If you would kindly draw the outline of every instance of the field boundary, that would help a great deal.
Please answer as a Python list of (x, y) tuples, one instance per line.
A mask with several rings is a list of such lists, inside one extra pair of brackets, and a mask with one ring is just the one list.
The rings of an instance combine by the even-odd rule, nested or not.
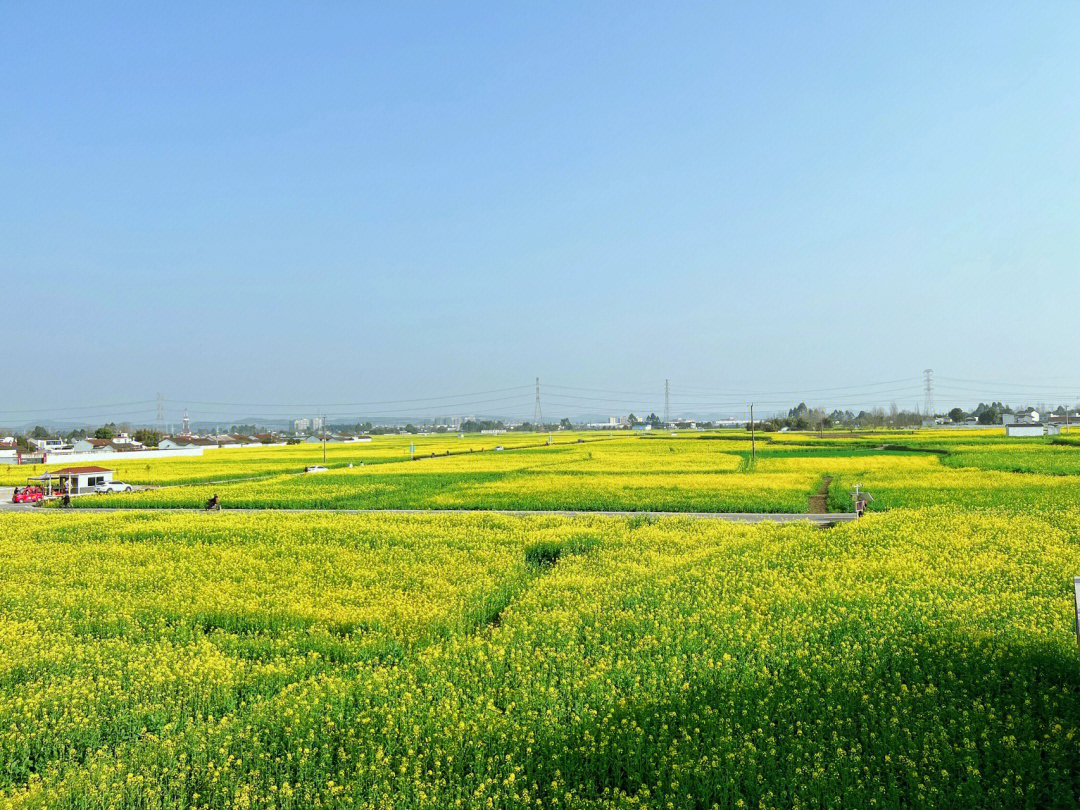
[[(855, 513), (751, 513), (642, 511), (537, 510), (459, 509), (344, 509), (322, 508), (223, 508), (215, 513), (248, 514), (281, 513), (297, 514), (430, 515), (498, 515), (515, 517), (536, 516), (654, 518), (709, 519), (740, 523), (756, 523), (763, 522), (790, 523), (802, 521), (825, 525), (855, 520)], [(56, 512), (88, 514), (101, 513), (136, 513), (145, 514), (168, 513), (207, 513), (203, 508), (151, 507), (89, 507), (68, 509), (54, 508), (36, 508), (28, 511), (37, 513)]]

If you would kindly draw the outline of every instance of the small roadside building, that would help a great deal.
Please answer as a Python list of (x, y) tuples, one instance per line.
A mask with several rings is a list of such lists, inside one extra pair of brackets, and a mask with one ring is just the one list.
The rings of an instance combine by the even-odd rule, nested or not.
[(1041, 423), (1013, 423), (1005, 426), (1006, 436), (1011, 437), (1037, 437), (1047, 435), (1055, 435), (1060, 433), (1060, 428), (1056, 425), (1048, 425)]
[(82, 466), (65, 468), (48, 472), (27, 480), (43, 487), (46, 496), (66, 493), (72, 495), (91, 493), (98, 484), (113, 480), (114, 470), (96, 466)]
[(1045, 432), (1040, 424), (1031, 424), (1018, 422), (1014, 422), (1005, 426), (1005, 435), (1012, 437), (1021, 436), (1044, 436)]

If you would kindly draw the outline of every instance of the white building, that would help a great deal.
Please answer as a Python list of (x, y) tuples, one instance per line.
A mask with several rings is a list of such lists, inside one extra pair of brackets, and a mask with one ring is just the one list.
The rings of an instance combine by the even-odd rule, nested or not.
[(162, 450), (166, 450), (196, 448), (216, 447), (217, 443), (213, 440), (204, 437), (184, 436), (171, 436), (162, 438), (159, 443), (158, 448)]
[(114, 471), (109, 469), (96, 466), (82, 466), (65, 468), (45, 473), (29, 480), (41, 482), (47, 494), (66, 492), (72, 495), (82, 494), (92, 492), (99, 483), (112, 481)]
[(1029, 412), (1022, 412), (1014, 414), (1014, 423), (1020, 425), (1035, 425), (1040, 424), (1040, 416), (1039, 412), (1034, 410)]
[(306, 418), (299, 418), (293, 420), (292, 424), (294, 433), (302, 433), (308, 430), (310, 424), (310, 420)]
[(1057, 424), (1029, 423), (1016, 423), (1006, 425), (1006, 435), (1009, 437), (1037, 437), (1047, 435), (1057, 435), (1061, 433), (1061, 426)]
[(37, 450), (43, 452), (55, 452), (72, 448), (61, 438), (53, 438), (39, 439), (31, 438), (27, 441)]
[(1045, 435), (1044, 426), (1032, 424), (1013, 423), (1006, 426), (1006, 435), (1009, 437), (1037, 437)]
[(117, 448), (112, 441), (108, 440), (88, 437), (76, 441), (73, 446), (73, 452), (77, 453), (98, 452), (116, 452)]
[(325, 422), (324, 418), (320, 416), (316, 416), (311, 419), (311, 429), (317, 431), (322, 430), (324, 426)]

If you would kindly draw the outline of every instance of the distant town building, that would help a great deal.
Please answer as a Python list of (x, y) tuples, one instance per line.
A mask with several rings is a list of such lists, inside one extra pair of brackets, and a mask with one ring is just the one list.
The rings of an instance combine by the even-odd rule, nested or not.
[(19, 455), (17, 444), (13, 441), (0, 441), (0, 464), (17, 464)]
[(217, 447), (217, 442), (212, 439), (200, 437), (189, 436), (173, 436), (165, 437), (159, 441), (158, 448), (164, 450), (193, 448), (198, 447)]
[(39, 439), (31, 438), (27, 441), (37, 450), (43, 452), (54, 452), (73, 449), (71, 445), (66, 443), (64, 439), (60, 438), (51, 438)]
[(309, 419), (304, 418), (293, 419), (292, 425), (294, 433), (301, 433), (306, 432), (311, 424)]
[(316, 416), (311, 419), (311, 430), (318, 431), (323, 429), (325, 422), (324, 418), (320, 416)]
[(94, 452), (116, 452), (118, 448), (114, 444), (111, 440), (92, 438), (84, 438), (75, 442), (73, 446), (73, 452), (79, 453)]

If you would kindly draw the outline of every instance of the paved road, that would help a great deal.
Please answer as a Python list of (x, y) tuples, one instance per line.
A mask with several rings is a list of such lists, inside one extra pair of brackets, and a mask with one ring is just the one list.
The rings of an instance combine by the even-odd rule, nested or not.
[(0, 487), (0, 511), (31, 511), (34, 507), (30, 504), (16, 504), (12, 503), (12, 499), (14, 491), (14, 487)]
[[(821, 514), (799, 513), (734, 513), (686, 512), (598, 511), (548, 510), (493, 510), (471, 509), (225, 509), (221, 511), (232, 513), (251, 514), (270, 512), (295, 513), (355, 514), (391, 514), (414, 515), (467, 514), (477, 515), (492, 514), (512, 516), (555, 516), (578, 517), (598, 516), (631, 518), (636, 517), (709, 519), (740, 523), (758, 523), (768, 521), (779, 523), (788, 523), (805, 521), (824, 526), (855, 520), (855, 513), (835, 513)], [(139, 512), (143, 513), (166, 512), (203, 512), (203, 509), (169, 509), (91, 508), (78, 511), (93, 513)]]

